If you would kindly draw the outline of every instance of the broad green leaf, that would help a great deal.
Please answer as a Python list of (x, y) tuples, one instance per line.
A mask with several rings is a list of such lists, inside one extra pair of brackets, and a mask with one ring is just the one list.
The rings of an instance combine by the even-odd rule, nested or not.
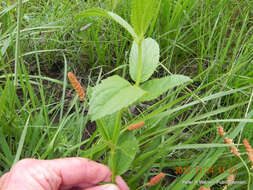
[(117, 150), (115, 156), (115, 163), (117, 174), (117, 175), (121, 175), (122, 174), (128, 170), (132, 162), (133, 161), (138, 150), (138, 143), (133, 133), (128, 131), (124, 133), (120, 136), (119, 141), (117, 146)]
[[(141, 81), (139, 82), (143, 82), (147, 80), (151, 77), (155, 70), (158, 65), (159, 61), (159, 55), (160, 53), (159, 46), (156, 41), (151, 38), (146, 38), (148, 39), (143, 40), (142, 47), (142, 64), (141, 77)], [(129, 61), (130, 63), (130, 74), (131, 78), (135, 81), (137, 80), (138, 68), (138, 48), (136, 42), (133, 42), (132, 48), (131, 49)]]
[(137, 39), (137, 36), (134, 30), (130, 24), (121, 17), (118, 15), (112, 12), (97, 8), (92, 8), (94, 9), (89, 9), (81, 13), (76, 17), (77, 19), (85, 17), (93, 16), (97, 16), (101, 17), (110, 18), (117, 22), (119, 24), (124, 28), (131, 34), (134, 39)]
[(136, 86), (132, 86), (129, 82), (122, 78), (116, 75), (103, 80), (100, 85), (98, 85), (92, 89), (92, 97), (90, 101), (90, 108), (89, 113), (91, 116), (91, 120), (96, 120), (120, 110), (121, 109), (130, 105), (136, 101), (143, 96), (146, 92), (140, 88)]
[(139, 37), (144, 35), (146, 32), (148, 28), (151, 23), (153, 18), (155, 18), (158, 13), (157, 9), (159, 9), (161, 0), (133, 0), (132, 3), (131, 22), (132, 26), (134, 27), (134, 31), (136, 32)]
[(147, 91), (148, 93), (141, 98), (140, 101), (148, 101), (152, 100), (156, 98), (170, 89), (183, 84), (192, 80), (189, 77), (181, 75), (173, 75), (163, 78), (150, 80), (140, 86), (143, 90)]

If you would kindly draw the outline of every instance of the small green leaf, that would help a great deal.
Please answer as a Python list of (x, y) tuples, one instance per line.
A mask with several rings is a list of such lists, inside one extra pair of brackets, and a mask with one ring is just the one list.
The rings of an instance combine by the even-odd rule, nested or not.
[(134, 28), (135, 33), (136, 32), (139, 37), (144, 36), (149, 26), (158, 13), (158, 9), (160, 8), (160, 4), (161, 0), (133, 0), (132, 3), (131, 19), (131, 23)]
[(134, 30), (130, 24), (121, 17), (118, 15), (112, 12), (97, 8), (92, 8), (94, 9), (89, 9), (81, 13), (76, 17), (77, 19), (85, 17), (93, 16), (97, 16), (101, 17), (110, 18), (117, 22), (119, 24), (124, 28), (131, 34), (134, 39), (137, 39), (137, 36)]
[(148, 101), (152, 100), (156, 98), (170, 89), (183, 84), (192, 80), (188, 77), (183, 75), (172, 75), (164, 78), (156, 79), (155, 79), (148, 81), (140, 86), (143, 90), (147, 91), (148, 93), (141, 98), (140, 101)]
[[(148, 39), (143, 40), (142, 47), (142, 64), (141, 81), (139, 82), (143, 82), (147, 80), (151, 77), (155, 70), (158, 65), (159, 61), (159, 55), (160, 53), (159, 46), (156, 41), (150, 38), (146, 38)], [(131, 49), (129, 61), (130, 63), (130, 74), (131, 78), (135, 81), (137, 80), (138, 68), (138, 48), (136, 42), (133, 42), (132, 48)]]
[(122, 174), (128, 170), (132, 162), (133, 161), (138, 150), (138, 143), (133, 133), (128, 131), (122, 135), (120, 136), (119, 141), (117, 145), (117, 150), (115, 156), (115, 163), (117, 174), (117, 175), (121, 175)]
[(92, 96), (90, 102), (90, 108), (89, 113), (91, 116), (91, 120), (96, 120), (120, 110), (121, 109), (130, 105), (136, 101), (143, 96), (146, 92), (140, 88), (136, 86), (132, 86), (129, 82), (122, 78), (116, 75), (103, 80), (100, 85), (98, 85), (92, 89)]

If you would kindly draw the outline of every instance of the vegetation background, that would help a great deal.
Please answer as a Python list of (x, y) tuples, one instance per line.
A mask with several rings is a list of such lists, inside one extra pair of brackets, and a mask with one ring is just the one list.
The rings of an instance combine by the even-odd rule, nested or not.
[[(194, 83), (170, 91), (154, 101), (132, 107), (124, 116), (125, 122), (138, 121), (140, 116), (147, 119), (146, 126), (136, 134), (142, 153), (136, 156), (129, 171), (123, 176), (133, 189), (137, 186), (146, 182), (152, 176), (162, 171), (166, 174), (165, 181), (150, 189), (198, 189), (200, 184), (185, 185), (182, 180), (226, 180), (232, 166), (237, 168), (236, 181), (247, 181), (247, 172), (239, 159), (230, 153), (217, 133), (217, 126), (221, 125), (239, 148), (243, 158), (247, 162), (246, 152), (241, 143), (244, 137), (253, 145), (253, 108), (252, 104), (253, 90), (253, 0), (225, 0), (163, 0), (157, 20), (151, 24), (147, 35), (158, 41), (161, 51), (161, 57), (159, 67), (153, 77), (160, 77), (172, 74), (182, 74), (192, 78)], [(0, 2), (0, 142), (0, 174), (8, 171), (12, 164), (25, 157), (32, 157), (44, 159), (72, 156), (84, 156), (105, 163), (107, 159), (107, 149), (100, 141), (95, 123), (88, 121), (86, 114), (86, 105), (78, 100), (67, 80), (67, 72), (72, 70), (86, 88), (99, 83), (102, 79), (115, 74), (130, 78), (127, 74), (129, 49), (131, 45), (130, 35), (113, 21), (95, 17), (76, 20), (75, 15), (89, 8), (100, 7), (109, 10), (114, 6), (114, 12), (130, 20), (131, 0), (112, 1), (78, 0), (23, 0), (22, 15), (17, 14), (19, 6), (16, 1), (8, 0)], [(189, 168), (214, 168), (214, 174), (199, 173), (176, 173), (176, 166)], [(15, 61), (19, 60), (17, 71), (17, 88), (14, 84)], [(235, 184), (229, 189), (246, 189), (246, 184)], [(225, 185), (212, 183), (212, 189), (223, 189)], [(225, 172), (219, 172), (219, 168), (225, 167)], [(20, 27), (20, 39), (16, 38)]]

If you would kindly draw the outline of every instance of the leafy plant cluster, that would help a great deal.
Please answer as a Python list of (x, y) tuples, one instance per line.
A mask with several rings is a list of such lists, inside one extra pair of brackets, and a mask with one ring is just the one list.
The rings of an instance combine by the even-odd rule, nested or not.
[[(128, 170), (139, 149), (138, 141), (136, 139), (133, 132), (126, 131), (122, 126), (122, 115), (127, 108), (135, 103), (139, 103), (153, 100), (174, 87), (179, 86), (187, 82), (191, 81), (190, 78), (182, 75), (173, 75), (166, 77), (149, 80), (152, 75), (155, 71), (159, 63), (160, 51), (158, 43), (153, 38), (145, 38), (146, 32), (151, 22), (156, 19), (160, 6), (161, 1), (151, 0), (133, 0), (132, 4), (131, 25), (118, 15), (112, 12), (101, 9), (90, 9), (78, 15), (77, 18), (81, 18), (89, 16), (100, 16), (112, 19), (126, 29), (131, 35), (133, 39), (132, 45), (129, 57), (129, 71), (131, 78), (136, 84), (133, 85), (125, 79), (117, 75), (112, 76), (105, 79), (99, 84), (91, 89), (89, 114), (92, 121), (96, 121), (102, 136), (105, 141), (111, 149), (110, 153), (109, 164), (112, 171), (112, 180), (114, 181), (116, 175), (120, 175)], [(110, 118), (116, 122), (105, 123), (105, 117), (112, 114), (114, 118)]]
[[(138, 17), (154, 13), (146, 31), (145, 21), (140, 25), (134, 25), (133, 9), (131, 15), (131, 23), (118, 28), (118, 22), (128, 23), (114, 13), (128, 19), (130, 2), (117, 0), (109, 1), (77, 1), (63, 0), (39, 1), (24, 0), (21, 9), (19, 2), (5, 1), (0, 2), (0, 81), (0, 175), (8, 171), (16, 161), (23, 158), (32, 157), (40, 159), (50, 159), (62, 157), (81, 156), (95, 160), (115, 168), (115, 176), (120, 172), (132, 190), (149, 181), (150, 177), (161, 172), (165, 172), (165, 180), (150, 189), (184, 189), (188, 190), (199, 189), (200, 183), (185, 184), (184, 181), (224, 181), (230, 174), (230, 167), (236, 168), (238, 173), (234, 176), (236, 181), (247, 181), (249, 176), (241, 160), (228, 151), (228, 146), (217, 134), (217, 126), (223, 125), (227, 138), (231, 139), (240, 152), (245, 164), (250, 165), (246, 151), (242, 144), (242, 139), (246, 138), (252, 146), (252, 125), (253, 119), (252, 103), (253, 99), (252, 82), (253, 29), (252, 22), (252, 0), (238, 1), (163, 0), (151, 8), (143, 1), (148, 11)], [(119, 91), (112, 93), (112, 89), (119, 84), (125, 92), (139, 90), (144, 96), (130, 94), (136, 101), (120, 98), (123, 106), (116, 109), (110, 107), (106, 113), (97, 108), (96, 101), (91, 102), (95, 97), (91, 95), (103, 87), (105, 81), (107, 86), (100, 101), (105, 103), (117, 97)], [(81, 103), (77, 96), (73, 97), (72, 89), (67, 80), (67, 74), (70, 70), (78, 75), (84, 84), (89, 84), (95, 88), (88, 88), (89, 104)], [(74, 20), (73, 15), (91, 7), (100, 7), (114, 11), (94, 10), (101, 16), (107, 18), (115, 18), (117, 22), (105, 22), (104, 19), (89, 18)], [(155, 47), (159, 45), (159, 62), (154, 63), (150, 58), (155, 54), (146, 53), (143, 46), (144, 42)], [(192, 78), (193, 83), (180, 85), (180, 80), (173, 80), (171, 73), (184, 73)], [(192, 168), (192, 172), (179, 174), (175, 172), (175, 167)], [(216, 169), (225, 167), (224, 173), (207, 174), (206, 168)], [(138, 69), (138, 57), (143, 57), (139, 85), (137, 85)], [(205, 184), (213, 190), (227, 188), (220, 184)], [(138, 56), (138, 37), (142, 35), (141, 53), (149, 55)], [(17, 11), (22, 9), (19, 21), (20, 38), (17, 37)], [(235, 184), (229, 189), (247, 189), (247, 184)], [(145, 127), (133, 131), (128, 130), (145, 122)], [(90, 111), (92, 106), (99, 113), (91, 112), (87, 115), (88, 106)], [(114, 73), (119, 74), (105, 79), (100, 84), (101, 79)], [(16, 74), (14, 73), (15, 57), (18, 61)], [(129, 36), (133, 36), (131, 46), (131, 50), (129, 46)], [(129, 33), (123, 29), (128, 26), (132, 28)], [(130, 69), (129, 75), (125, 76), (126, 67)], [(15, 75), (17, 80), (17, 86), (12, 82)], [(194, 172), (196, 168), (201, 168), (203, 172)], [(143, 9), (141, 4), (136, 4), (139, 10)], [(96, 124), (89, 122), (90, 119), (96, 120)], [(137, 62), (136, 66), (130, 66), (132, 56), (132, 64)], [(111, 97), (105, 95), (107, 88)], [(145, 66), (146, 62), (150, 65), (150, 70)], [(171, 76), (171, 87), (167, 84)], [(115, 81), (116, 86), (111, 85), (110, 81)], [(15, 47), (19, 40), (20, 49)], [(124, 56), (129, 48), (129, 56)], [(114, 129), (117, 138), (113, 139)], [(114, 68), (107, 74), (108, 69)], [(154, 79), (159, 76), (167, 77)], [(190, 78), (180, 75), (184, 79)], [(130, 147), (134, 149), (129, 153)], [(91, 16), (96, 14), (91, 11)], [(251, 183), (248, 187), (253, 188)], [(153, 72), (154, 67), (157, 72)]]
[[(131, 168), (135, 161), (144, 157), (149, 157), (151, 152), (145, 153), (143, 150), (139, 149), (141, 145), (136, 138), (134, 132), (127, 130), (126, 125), (122, 126), (122, 116), (130, 105), (156, 99), (162, 94), (175, 87), (191, 81), (189, 77), (178, 75), (173, 75), (166, 77), (149, 80), (152, 75), (155, 71), (159, 63), (160, 51), (158, 43), (154, 39), (145, 37), (146, 32), (151, 23), (155, 22), (160, 6), (161, 1), (132, 0), (131, 24), (115, 13), (101, 9), (90, 9), (78, 15), (77, 18), (81, 18), (91, 16), (96, 16), (109, 18), (115, 21), (129, 32), (133, 40), (129, 56), (129, 72), (131, 79), (136, 83), (133, 85), (128, 81), (117, 75), (112, 76), (105, 79), (99, 84), (91, 89), (89, 107), (89, 113), (91, 120), (96, 121), (99, 130), (106, 145), (110, 150), (110, 156), (108, 159), (108, 164), (112, 171), (112, 181), (114, 181), (116, 175), (121, 175)], [(223, 144), (212, 144), (210, 145), (190, 145), (189, 149), (195, 146), (200, 147), (223, 147)], [(135, 177), (128, 182), (132, 188), (136, 188), (139, 184), (136, 180), (139, 176)], [(213, 164), (220, 155), (212, 156), (212, 163), (205, 162), (205, 165)], [(181, 188), (182, 178), (173, 188)], [(138, 117), (137, 121), (145, 121), (145, 117)], [(156, 151), (161, 157), (166, 149), (165, 148), (162, 152)], [(174, 112), (168, 111), (164, 113), (162, 119), (167, 114)], [(168, 142), (174, 138), (167, 140), (166, 145), (171, 144)], [(182, 130), (176, 132), (177, 136)], [(204, 174), (199, 174), (200, 179)], [(136, 119), (134, 122), (129, 124), (136, 124)], [(164, 131), (169, 131), (165, 127)], [(174, 101), (180, 101), (180, 98)], [(142, 172), (146, 171), (143, 168)], [(248, 183), (248, 188), (251, 186)], [(192, 189), (195, 186), (191, 185)], [(157, 144), (158, 147), (162, 146)], [(186, 178), (191, 176), (185, 176)]]

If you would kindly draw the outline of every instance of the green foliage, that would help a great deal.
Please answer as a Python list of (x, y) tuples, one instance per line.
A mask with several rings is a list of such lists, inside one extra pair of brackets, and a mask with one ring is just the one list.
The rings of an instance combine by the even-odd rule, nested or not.
[(117, 175), (121, 175), (126, 172), (130, 168), (132, 161), (133, 161), (138, 150), (138, 143), (133, 133), (131, 132), (126, 132), (119, 137), (119, 140), (116, 146), (115, 164), (116, 166)]
[(140, 38), (142, 38), (146, 32), (153, 19), (155, 18), (157, 14), (157, 10), (159, 10), (161, 0), (132, 0), (132, 8), (131, 19), (131, 23), (135, 31)]
[(136, 33), (135, 33), (133, 28), (122, 18), (118, 15), (112, 12), (101, 9), (95, 8), (91, 9), (90, 9), (83, 12), (76, 17), (78, 19), (85, 17), (93, 16), (97, 16), (109, 18), (113, 19), (113, 20), (119, 24), (124, 28), (131, 34), (134, 39), (138, 37), (137, 36)]
[[(166, 180), (150, 189), (199, 189), (199, 184), (182, 184), (183, 180), (204, 180), (214, 181), (225, 180), (230, 173), (229, 169), (223, 173), (205, 174), (206, 166), (215, 168), (235, 166), (238, 170), (237, 181), (248, 181), (248, 174), (242, 162), (228, 151), (228, 147), (223, 146), (223, 140), (217, 136), (217, 126), (221, 125), (241, 151), (242, 157), (249, 166), (249, 161), (240, 140), (246, 137), (252, 146), (252, 57), (253, 53), (252, 0), (244, 1), (227, 1), (167, 0), (159, 1), (161, 10), (147, 11), (142, 14), (133, 11), (131, 16), (131, 1), (71, 1), (67, 0), (43, 1), (38, 2), (25, 0), (23, 4), (23, 13), (20, 37), (21, 45), (21, 67), (18, 72), (18, 85), (15, 90), (13, 83), (14, 54), (16, 38), (17, 3), (6, 1), (0, 2), (0, 47), (1, 51), (0, 56), (0, 162), (1, 174), (9, 170), (14, 161), (25, 157), (44, 158), (83, 156), (111, 166), (113, 159), (115, 164), (114, 174), (120, 173), (127, 182), (131, 189), (137, 189), (141, 183), (147, 183), (151, 176), (163, 171), (166, 175)], [(80, 102), (73, 92), (66, 80), (66, 73), (70, 70), (75, 73), (85, 86), (102, 85), (101, 80), (115, 74), (129, 80), (128, 65), (130, 49), (134, 42), (142, 48), (140, 41), (148, 37), (156, 39), (160, 47), (159, 72), (153, 72), (154, 78), (133, 86), (147, 92), (128, 106), (98, 119), (94, 122), (90, 122), (92, 115), (87, 115), (92, 106), (90, 102)], [(75, 20), (73, 15), (84, 14), (80, 11), (99, 6), (103, 10), (113, 10), (98, 13), (100, 17), (109, 18), (117, 22), (100, 19), (88, 18)], [(137, 140), (139, 149), (136, 154), (132, 154), (122, 146), (118, 145), (133, 137)], [(176, 88), (169, 87), (172, 82), (165, 82), (173, 73), (190, 75), (194, 82), (188, 85), (188, 77), (181, 76), (183, 81), (175, 80)], [(195, 168), (202, 167), (202, 173), (197, 174), (193, 172), (189, 174), (175, 175), (175, 170), (178, 166)], [(144, 120), (146, 125), (136, 131), (126, 131), (127, 126)], [(141, 65), (137, 70), (141, 75), (144, 66), (143, 56), (139, 56)], [(233, 189), (247, 189), (246, 185), (238, 184), (231, 187)], [(137, 8), (141, 11), (150, 7), (139, 4)], [(146, 22), (150, 14), (154, 14), (151, 22)], [(89, 99), (94, 98), (88, 89)], [(226, 188), (221, 185), (210, 188)], [(131, 19), (131, 26), (125, 22)], [(123, 160), (129, 164), (122, 165)], [(146, 1), (145, 5), (154, 1)], [(133, 13), (139, 16), (132, 17)], [(144, 19), (145, 13), (149, 15)], [(205, 184), (209, 187), (213, 184)]]
[[(143, 82), (149, 79), (155, 71), (156, 67), (157, 68), (159, 61), (159, 46), (156, 41), (150, 38), (146, 38), (148, 39), (143, 40), (142, 45), (142, 58), (141, 73), (141, 77), (140, 82)], [(137, 81), (138, 73), (138, 45), (135, 43), (137, 42), (133, 42), (130, 54), (129, 63), (130, 71), (130, 75), (132, 79), (136, 82)]]
[(91, 119), (94, 120), (99, 119), (109, 114), (111, 114), (121, 109), (129, 106), (136, 101), (145, 94), (145, 90), (144, 92), (141, 88), (134, 86), (133, 86), (127, 81), (120, 77), (116, 75), (103, 80), (100, 85), (98, 85), (92, 89), (92, 97), (90, 101), (90, 107), (89, 114), (91, 115)]
[(190, 82), (191, 80), (190, 78), (182, 75), (172, 75), (170, 76), (158, 79), (153, 79), (144, 83), (140, 87), (148, 93), (139, 100), (142, 101), (148, 101), (152, 100), (156, 98), (162, 94), (166, 92), (170, 89), (175, 88), (173, 87), (179, 86), (187, 82)]
[[(110, 155), (109, 164), (112, 171), (112, 182), (114, 182), (116, 175), (122, 174), (128, 170), (133, 160), (138, 149), (138, 144), (133, 134), (123, 131), (123, 135), (120, 131), (122, 120), (122, 112), (131, 105), (139, 100), (140, 101), (151, 100), (158, 97), (161, 94), (176, 86), (180, 85), (191, 80), (187, 77), (177, 75), (166, 78), (149, 81), (140, 88), (139, 84), (149, 79), (155, 71), (159, 63), (160, 51), (158, 43), (151, 38), (143, 39), (143, 36), (147, 29), (154, 15), (150, 11), (156, 11), (157, 1), (141, 2), (145, 4), (144, 9), (140, 9), (141, 1), (134, 1), (132, 11), (132, 21), (135, 31), (139, 37), (136, 37), (129, 24), (116, 14), (99, 9), (86, 10), (76, 18), (80, 18), (88, 16), (96, 16), (109, 17), (117, 22), (129, 31), (134, 39), (130, 53), (129, 64), (129, 72), (132, 79), (136, 82), (134, 87), (124, 79), (116, 75), (107, 78), (93, 88), (89, 104), (89, 115), (91, 115), (91, 120), (96, 120), (101, 136), (108, 142), (110, 149)], [(116, 118), (113, 117), (110, 122), (105, 122), (105, 116), (112, 114), (118, 111)], [(133, 19), (136, 15), (136, 20)], [(143, 90), (145, 88), (147, 92)]]

